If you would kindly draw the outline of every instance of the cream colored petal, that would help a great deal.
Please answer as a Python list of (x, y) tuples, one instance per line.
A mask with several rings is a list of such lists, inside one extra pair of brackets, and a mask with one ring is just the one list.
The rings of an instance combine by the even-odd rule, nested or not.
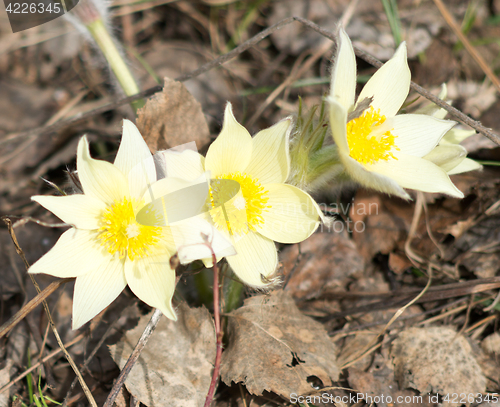
[(176, 178), (165, 178), (158, 181), (149, 188), (144, 197), (145, 204), (136, 215), (137, 222), (148, 226), (163, 226), (196, 216), (206, 211), (206, 204), (208, 197), (209, 186), (206, 173), (201, 175), (198, 179), (192, 181)]
[(34, 274), (41, 273), (48, 274), (56, 277), (63, 278), (77, 277), (92, 271), (111, 261), (112, 256), (104, 250), (99, 245), (96, 240), (97, 231), (80, 230), (72, 228), (63, 233), (54, 246), (54, 247), (30, 267), (29, 272)]
[(483, 168), (482, 165), (472, 159), (466, 158), (465, 159), (452, 169), (448, 171), (448, 175), (453, 175), (476, 170), (480, 170)]
[(428, 160), (421, 158), (403, 154), (396, 154), (397, 160), (379, 161), (378, 162), (367, 166), (371, 171), (375, 171), (392, 179), (398, 183), (401, 187), (427, 192), (447, 194), (459, 198), (463, 198), (462, 192), (453, 184), (445, 171)]
[(341, 27), (338, 34), (338, 50), (333, 63), (331, 78), (330, 95), (337, 99), (338, 102), (347, 112), (353, 107), (356, 87), (356, 63), (354, 51), (350, 39)]
[(393, 129), (391, 133), (396, 136), (394, 141), (400, 152), (404, 154), (412, 155), (417, 157), (421, 157), (429, 153), (439, 142), (445, 133), (449, 131), (456, 123), (452, 121), (436, 119), (432, 116), (409, 114), (395, 116), (392, 120)]
[(457, 128), (454, 128), (445, 134), (440, 142), (440, 144), (458, 144), (460, 143), (467, 138), (475, 134), (476, 134), (475, 130), (469, 130)]
[(291, 118), (286, 118), (271, 127), (256, 134), (253, 138), (253, 145), (251, 161), (245, 171), (250, 176), (257, 179), (261, 184), (276, 183), (284, 182), (288, 177), (290, 168), (289, 147), (289, 139), (292, 128), (291, 123)]
[(403, 41), (399, 47), (393, 57), (388, 61), (371, 77), (362, 90), (358, 98), (358, 102), (368, 98), (373, 97), (373, 101), (371, 105), (375, 110), (380, 109), (380, 113), (388, 117), (394, 117), (404, 102), (408, 94), (410, 85), (411, 75), (407, 62), (406, 51), (406, 45)]
[(172, 150), (159, 151), (155, 156), (164, 164), (165, 172), (168, 177), (180, 178), (188, 180), (192, 180), (198, 178), (204, 171), (205, 158), (197, 152), (190, 150), (186, 150), (179, 152)]
[(127, 261), (125, 264), (125, 274), (128, 285), (137, 297), (152, 307), (160, 309), (165, 316), (173, 320), (178, 319), (172, 305), (172, 299), (175, 289), (175, 272), (170, 265), (170, 260), (171, 254), (165, 251), (164, 253), (149, 256), (133, 261)]
[(78, 145), (77, 158), (77, 165), (78, 175), (84, 191), (85, 195), (98, 199), (108, 205), (112, 204), (116, 200), (120, 200), (130, 195), (128, 185), (128, 181), (124, 174), (114, 165), (104, 161), (92, 159), (89, 152), (89, 146), (86, 137), (82, 137)]
[(310, 195), (296, 187), (285, 184), (269, 184), (265, 186), (269, 199), (267, 204), (271, 208), (267, 208), (262, 214), (264, 222), (256, 228), (257, 232), (274, 241), (284, 243), (295, 243), (303, 241), (311, 235), (317, 228), (319, 224), (320, 210)]
[(146, 189), (147, 185), (154, 183), (156, 180), (156, 170), (152, 155), (146, 143), (136, 126), (130, 120), (123, 120), (123, 130), (122, 139), (114, 163), (115, 166), (119, 168), (129, 181), (130, 193), (132, 197), (139, 198), (143, 195)]
[(404, 199), (410, 199), (410, 197), (398, 184), (398, 183), (389, 177), (378, 173), (369, 171), (362, 165), (355, 160), (345, 154), (341, 154), (340, 157), (345, 167), (345, 170), (352, 180), (367, 188), (370, 188), (391, 195), (399, 196)]
[(212, 250), (218, 258), (235, 255), (236, 251), (229, 238), (226, 238), (222, 233), (218, 231), (210, 221), (208, 213), (179, 222), (171, 226), (172, 233), (179, 259), (183, 265), (198, 259), (212, 258)]
[(332, 134), (334, 141), (338, 148), (340, 154), (349, 154), (349, 149), (347, 139), (347, 132), (346, 128), (347, 112), (338, 101), (338, 100), (332, 97), (328, 97), (327, 100), (330, 106), (330, 126)]
[(32, 196), (31, 199), (53, 213), (62, 220), (70, 225), (74, 226), (79, 229), (87, 229), (90, 230), (100, 228), (99, 220), (103, 211), (106, 209), (106, 206), (101, 200), (80, 194), (65, 196)]
[(73, 314), (72, 329), (76, 330), (93, 318), (103, 310), (117, 298), (126, 286), (124, 267), (125, 260), (120, 260), (115, 256), (112, 261), (102, 264), (101, 267), (94, 269), (90, 272), (77, 278), (75, 283), (73, 303)]
[(236, 121), (233, 114), (231, 104), (228, 103), (225, 110), (223, 129), (215, 141), (210, 146), (207, 153), (205, 163), (205, 170), (210, 170), (212, 178), (222, 174), (239, 172), (243, 173), (250, 162), (252, 154), (252, 140), (251, 136), (245, 128)]
[(249, 232), (233, 242), (237, 252), (236, 256), (231, 256), (226, 259), (233, 270), (243, 283), (253, 287), (266, 287), (272, 279), (276, 271), (278, 264), (278, 258), (275, 243), (265, 237), (253, 232)]
[(448, 172), (454, 168), (458, 165), (466, 158), (467, 152), (465, 148), (459, 145), (454, 145), (449, 144), (445, 145), (439, 145), (435, 148), (428, 154), (423, 157), (425, 159), (441, 167), (444, 171)]

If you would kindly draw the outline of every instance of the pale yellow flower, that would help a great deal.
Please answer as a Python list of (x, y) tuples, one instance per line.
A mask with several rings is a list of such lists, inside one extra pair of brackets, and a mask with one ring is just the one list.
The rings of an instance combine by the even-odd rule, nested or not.
[(175, 288), (175, 270), (170, 267), (170, 259), (176, 250), (169, 228), (146, 226), (137, 223), (136, 214), (151, 198), (148, 189), (156, 180), (156, 170), (150, 151), (136, 127), (130, 121), (124, 120), (122, 140), (114, 164), (90, 158), (88, 140), (84, 136), (78, 144), (77, 157), (77, 171), (84, 193), (67, 196), (35, 196), (31, 198), (73, 227), (62, 234), (53, 248), (29, 268), (29, 273), (43, 273), (62, 278), (76, 277), (73, 307), (73, 329), (77, 329), (104, 309), (120, 294), (127, 284), (138, 297), (150, 306), (158, 308), (170, 319), (177, 319), (171, 301)]
[[(246, 129), (237, 122), (228, 103), (225, 112), (223, 128), (219, 136), (210, 147), (205, 158), (192, 151), (186, 151), (178, 154), (166, 152), (165, 157), (167, 176), (191, 179), (198, 177), (206, 171), (210, 171), (211, 176), (209, 204), (209, 216), (218, 230), (226, 235), (236, 250), (236, 255), (228, 256), (227, 260), (238, 277), (245, 283), (254, 287), (263, 287), (269, 284), (278, 266), (278, 257), (274, 241), (284, 243), (294, 243), (302, 241), (311, 235), (318, 226), (321, 213), (319, 207), (307, 193), (294, 186), (286, 184), (290, 169), (289, 151), (289, 139), (291, 128), (291, 119), (286, 119), (265, 130), (261, 131), (252, 138)], [(207, 257), (200, 254), (199, 258)]]
[[(442, 137), (454, 126), (455, 122), (439, 119), (428, 115), (408, 114), (396, 115), (408, 95), (410, 82), (410, 71), (407, 64), (405, 43), (402, 43), (392, 58), (377, 71), (366, 84), (355, 103), (356, 75), (355, 55), (349, 37), (341, 28), (339, 34), (339, 49), (332, 69), (331, 88), (329, 98), (331, 131), (346, 172), (351, 179), (364, 186), (408, 199), (409, 195), (402, 188), (413, 189), (428, 192), (438, 192), (461, 198), (464, 196), (451, 181), (446, 171), (424, 157), (438, 145)], [(361, 111), (356, 111), (365, 102), (370, 102), (369, 107)]]

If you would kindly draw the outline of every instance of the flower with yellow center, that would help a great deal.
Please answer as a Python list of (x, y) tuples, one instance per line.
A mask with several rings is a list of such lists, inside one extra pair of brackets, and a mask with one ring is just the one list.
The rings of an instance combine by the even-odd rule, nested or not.
[(84, 136), (78, 144), (77, 157), (77, 170), (84, 193), (67, 196), (35, 196), (31, 198), (73, 227), (62, 234), (53, 248), (29, 268), (29, 273), (43, 273), (62, 278), (76, 277), (73, 307), (73, 329), (77, 329), (104, 309), (120, 294), (127, 284), (138, 297), (152, 307), (158, 308), (170, 319), (177, 319), (171, 301), (175, 286), (175, 270), (170, 267), (170, 258), (176, 250), (169, 228), (157, 226), (145, 226), (136, 222), (136, 213), (150, 200), (149, 191), (156, 180), (156, 170), (150, 151), (136, 127), (130, 121), (124, 120), (122, 140), (114, 164), (90, 158), (88, 140)]
[(454, 126), (455, 122), (439, 119), (428, 115), (414, 114), (396, 115), (408, 95), (410, 83), (410, 73), (406, 57), (406, 44), (402, 43), (392, 58), (377, 71), (365, 85), (355, 104), (356, 76), (356, 65), (355, 56), (351, 42), (344, 30), (339, 29), (339, 45), (332, 71), (330, 94), (327, 99), (330, 105), (330, 124), (333, 138), (337, 146), (340, 158), (350, 179), (364, 186), (408, 199), (409, 195), (402, 188), (413, 189), (428, 192), (438, 192), (461, 198), (463, 194), (452, 183), (446, 171), (425, 157), (435, 148), (443, 136)]
[(238, 277), (245, 283), (254, 287), (264, 287), (270, 283), (278, 265), (278, 257), (274, 241), (284, 243), (294, 243), (302, 241), (311, 235), (318, 227), (321, 214), (319, 207), (307, 193), (294, 186), (285, 183), (290, 172), (289, 147), (289, 139), (291, 128), (291, 119), (286, 119), (265, 130), (261, 131), (252, 138), (246, 129), (237, 122), (228, 103), (225, 112), (223, 128), (220, 134), (210, 147), (205, 158), (192, 151), (185, 151), (181, 154), (164, 153), (167, 176), (194, 179), (207, 170), (211, 173), (210, 190), (207, 202), (208, 215), (216, 228), (230, 240), (236, 250), (236, 255), (227, 256), (227, 261)]

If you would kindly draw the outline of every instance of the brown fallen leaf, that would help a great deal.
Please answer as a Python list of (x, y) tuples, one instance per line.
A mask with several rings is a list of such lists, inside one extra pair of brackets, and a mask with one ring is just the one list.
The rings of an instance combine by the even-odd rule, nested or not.
[[(213, 322), (210, 314), (206, 308), (190, 308), (182, 303), (177, 310), (178, 320), (174, 321), (162, 317), (136, 364), (131, 371), (125, 383), (127, 390), (147, 406), (167, 407), (171, 406), (198, 407), (203, 404), (210, 385), (212, 371), (215, 359), (215, 334)], [(150, 318), (151, 314), (141, 318), (137, 327), (127, 332), (122, 340), (115, 345), (109, 346), (111, 355), (120, 368), (124, 366)]]
[[(450, 395), (449, 399), (443, 398), (443, 405), (456, 406), (462, 403), (454, 403), (451, 395), (460, 393), (471, 394), (484, 393), (486, 389), (486, 379), (475, 357), (473, 348), (464, 336), (458, 334), (454, 329), (447, 327), (431, 327), (427, 328), (410, 328), (400, 333), (394, 342), (391, 353), (395, 367), (395, 375), (401, 389), (411, 388), (419, 390), (421, 394), (437, 393), (443, 396)], [(468, 406), (470, 401), (466, 400)]]
[(230, 386), (231, 382), (244, 383), (250, 393), (256, 395), (262, 395), (264, 391), (273, 392), (289, 400), (291, 394), (305, 394), (313, 390), (310, 381), (319, 379), (324, 386), (330, 386), (338, 379), (339, 370), (336, 364), (336, 348), (323, 326), (319, 323), (301, 313), (288, 293), (280, 290), (267, 295), (257, 295), (246, 300), (243, 306), (228, 315), (229, 344), (223, 354), (221, 369), (221, 379)]
[(431, 407), (434, 405), (429, 402), (429, 398), (425, 395), (421, 396), (414, 390), (408, 389), (400, 390), (395, 380), (393, 367), (391, 362), (386, 359), (385, 351), (382, 353), (378, 353), (373, 356), (370, 368), (365, 371), (354, 367), (348, 368), (348, 376), (349, 386), (355, 390), (358, 395), (362, 394), (366, 405), (375, 402), (378, 407)]
[(166, 77), (162, 93), (158, 93), (148, 100), (145, 106), (138, 111), (137, 124), (140, 131), (152, 152), (170, 148), (194, 141), (199, 150), (210, 141), (210, 133), (200, 104), (189, 92), (183, 83), (175, 81)]
[(299, 257), (298, 245), (288, 246), (280, 253), (286, 275), (296, 269), (286, 288), (293, 297), (303, 299), (315, 298), (327, 292), (344, 288), (354, 278), (362, 273), (364, 269), (364, 263), (354, 242), (350, 239), (345, 231), (337, 233), (332, 228), (329, 233), (316, 233), (300, 244), (300, 250), (301, 256)]

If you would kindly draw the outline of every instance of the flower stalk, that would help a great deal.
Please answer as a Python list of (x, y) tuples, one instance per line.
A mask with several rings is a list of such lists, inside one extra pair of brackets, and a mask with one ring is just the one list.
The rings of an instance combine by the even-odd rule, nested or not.
[[(104, 55), (124, 92), (128, 96), (136, 95), (140, 91), (138, 86), (127, 65), (121, 55), (113, 39), (106, 28), (101, 17), (86, 26), (89, 32)], [(144, 105), (144, 100), (140, 99), (131, 103), (135, 111)]]
[[(139, 93), (140, 89), (120, 51), (115, 40), (109, 32), (106, 22), (106, 10), (103, 5), (95, 4), (93, 0), (83, 0), (73, 11), (73, 13), (67, 15), (69, 21), (71, 22), (84, 33), (88, 32), (91, 36), (103, 54), (126, 96), (131, 96)], [(145, 102), (142, 98), (131, 103), (135, 111), (144, 106)], [(102, 6), (100, 11), (98, 6)]]

